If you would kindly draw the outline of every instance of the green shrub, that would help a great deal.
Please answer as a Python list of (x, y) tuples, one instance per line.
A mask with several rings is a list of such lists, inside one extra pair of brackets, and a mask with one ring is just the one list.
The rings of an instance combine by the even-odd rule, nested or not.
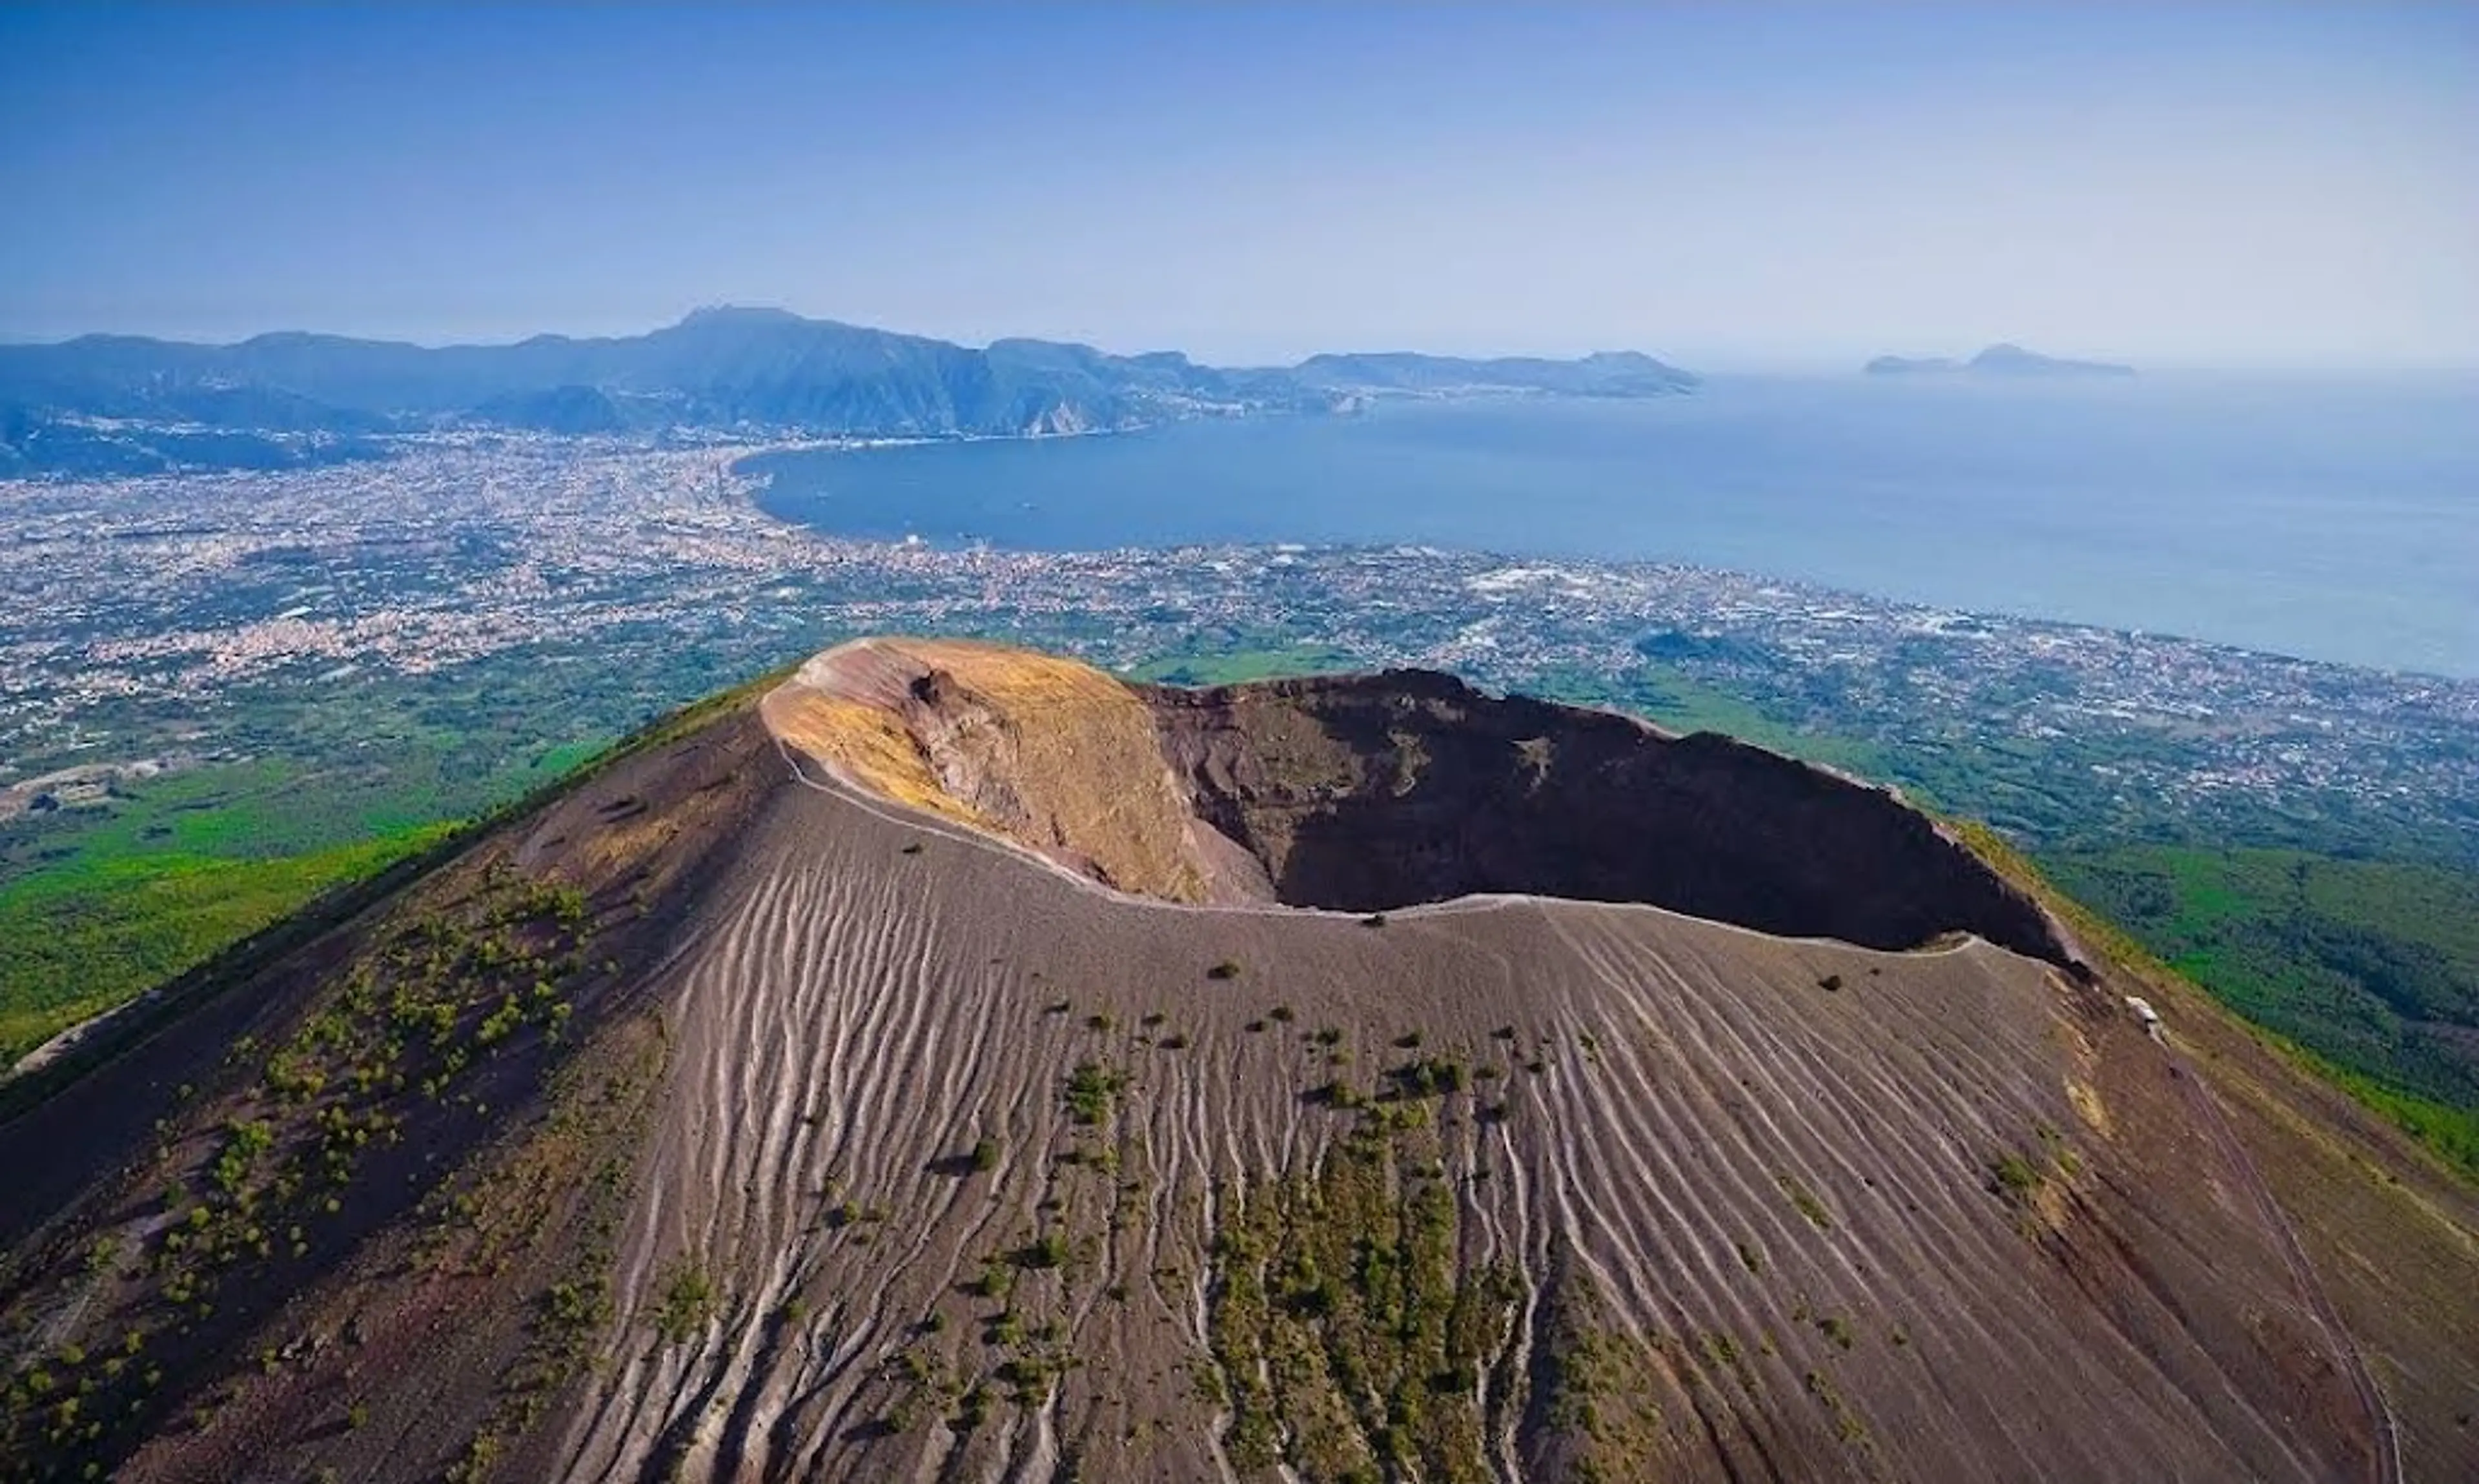
[(683, 1257), (667, 1269), (659, 1289), (659, 1303), (652, 1319), (656, 1329), (667, 1340), (677, 1343), (692, 1341), (712, 1318), (718, 1305), (718, 1293), (711, 1280), (700, 1266)]
[(2032, 1163), (2016, 1152), (2007, 1151), (1991, 1163), (1991, 1190), (2015, 1201), (2027, 1200), (2043, 1183), (2043, 1176)]
[(1072, 1121), (1081, 1125), (1097, 1125), (1107, 1120), (1113, 1111), (1116, 1096), (1126, 1085), (1124, 1074), (1088, 1061), (1078, 1065), (1066, 1081), (1064, 1097)]

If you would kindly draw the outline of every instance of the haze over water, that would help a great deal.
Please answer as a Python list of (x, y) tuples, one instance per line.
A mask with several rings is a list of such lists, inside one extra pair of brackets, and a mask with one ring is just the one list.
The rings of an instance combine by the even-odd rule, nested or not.
[(2343, 663), (2479, 677), (2479, 375), (2320, 380), (2160, 374), (2124, 383), (2006, 385), (1859, 379), (1715, 378), (1695, 396), (1638, 402), (1503, 400), (1381, 404), (1367, 416), (1186, 423), (1128, 436), (941, 445), (766, 456), (750, 466), (774, 477), (761, 501), (772, 513), (838, 534), (1051, 550), (1222, 542), (1419, 543), (1526, 554), (1674, 561), (1792, 577), (1922, 602), (2171, 633)]

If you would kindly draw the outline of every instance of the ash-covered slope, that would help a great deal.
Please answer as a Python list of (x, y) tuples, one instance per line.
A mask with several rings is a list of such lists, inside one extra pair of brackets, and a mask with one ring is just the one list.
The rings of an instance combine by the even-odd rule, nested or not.
[[(2188, 995), (2101, 962), (2085, 976), (2039, 910), (1881, 795), (1726, 749), (1406, 677), (1165, 695), (1041, 657), (971, 646), (878, 643), (821, 655), (792, 682), (650, 742), (418, 880), (195, 985), (177, 1017), (0, 1128), (0, 1168), (28, 1174), (5, 1210), (0, 1311), (13, 1365), (6, 1457), (72, 1477), (89, 1461), (131, 1478), (1208, 1477), (2351, 1478), (2468, 1476), (2479, 1444), (2459, 1415), (2479, 1377), (2479, 1207), (2458, 1187)], [(1727, 916), (1779, 910), (1785, 937), (1642, 904), (1682, 889)], [(2137, 986), (2170, 1014), (2171, 1042), (2149, 1040), (2121, 1004)], [(1574, 810), (1572, 861), (1521, 803)], [(1852, 873), (1853, 907), (1772, 848)], [(1898, 953), (1810, 935), (1830, 927), (1926, 947)]]

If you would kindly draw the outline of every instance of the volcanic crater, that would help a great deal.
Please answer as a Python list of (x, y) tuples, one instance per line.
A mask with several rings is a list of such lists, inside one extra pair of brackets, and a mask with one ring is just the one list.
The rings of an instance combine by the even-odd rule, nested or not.
[(2069, 939), (2055, 897), (1882, 791), (1743, 746), (1402, 673), (1175, 691), (996, 645), (874, 639), (654, 727), (553, 792), (235, 950), (33, 1079), (0, 1087), (0, 1473), (39, 1478), (1357, 1480), (2394, 1478), (2479, 1477), (2479, 1196), (2180, 982), (2092, 927)]
[(1524, 895), (1647, 905), (1785, 937), (1828, 938), (1897, 951), (1965, 933), (2061, 967), (2078, 963), (2056, 921), (1931, 822), (1884, 790), (1711, 732), (1678, 737), (1624, 714), (1485, 694), (1445, 674), (1418, 671), (1272, 680), (1205, 690), (1126, 683), (1048, 656), (964, 642), (867, 640), (820, 655), (766, 703), (779, 731), (853, 783), (907, 803), (939, 809), (1105, 884), (1173, 900), (1381, 912), (1470, 896)]

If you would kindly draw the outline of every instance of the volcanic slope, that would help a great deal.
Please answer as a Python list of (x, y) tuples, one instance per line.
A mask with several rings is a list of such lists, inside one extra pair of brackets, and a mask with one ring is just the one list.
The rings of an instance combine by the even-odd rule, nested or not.
[[(1132, 687), (1074, 663), (980, 645), (871, 640), (652, 733), (555, 798), (366, 896), (333, 903), (177, 987), (155, 1015), (24, 1088), (0, 1135), (8, 1464), (30, 1476), (485, 1478), (2370, 1478), (2479, 1476), (2479, 1200), (2342, 1098), (2303, 1077), (2187, 989), (2079, 948), (2041, 905), (1888, 795), (1742, 747), (1400, 674), (1183, 692)], [(2134, 991), (2169, 1017), (2156, 1042), (2125, 1009)]]

